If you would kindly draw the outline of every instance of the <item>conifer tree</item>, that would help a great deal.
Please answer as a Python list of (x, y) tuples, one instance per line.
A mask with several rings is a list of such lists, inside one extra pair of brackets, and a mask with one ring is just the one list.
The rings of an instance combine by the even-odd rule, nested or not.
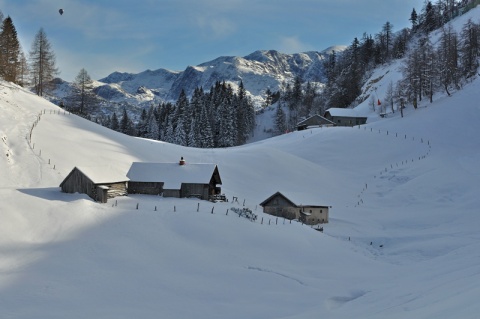
[(116, 112), (114, 112), (111, 117), (110, 124), (111, 125), (110, 128), (115, 131), (119, 131), (120, 127), (117, 115), (116, 116)]
[(462, 29), (460, 37), (461, 39), (461, 45), (460, 49), (461, 55), (462, 74), (465, 78), (469, 78), (475, 75), (479, 67), (480, 61), (480, 25), (475, 23), (470, 19), (465, 23)]
[(135, 132), (133, 123), (130, 119), (126, 110), (126, 108), (123, 108), (123, 113), (120, 123), (119, 131), (127, 135), (134, 135)]
[(280, 103), (278, 104), (275, 116), (275, 133), (279, 135), (285, 133), (287, 130), (286, 115)]
[(55, 63), (55, 56), (52, 50), (50, 43), (47, 38), (45, 31), (41, 28), (35, 36), (30, 53), (31, 68), (30, 66), (32, 80), (36, 94), (43, 97), (44, 92), (53, 87), (53, 83), (52, 81), (54, 77), (58, 72)]
[(448, 27), (442, 29), (440, 43), (437, 50), (438, 61), (437, 67), (439, 71), (439, 80), (446, 93), (450, 96), (450, 90), (452, 87), (459, 89), (460, 80), (459, 71), (459, 44), (457, 35), (450, 24)]
[(412, 31), (415, 31), (418, 25), (418, 16), (416, 11), (414, 7), (411, 13), (410, 18), (410, 19), (412, 26)]
[(68, 96), (69, 107), (71, 111), (78, 112), (80, 115), (85, 116), (91, 114), (94, 108), (98, 104), (97, 98), (93, 91), (93, 81), (87, 71), (83, 67), (77, 75), (74, 81), (72, 91), (69, 97)]
[(0, 75), (4, 80), (12, 82), (17, 84), (20, 74), (21, 52), (16, 30), (12, 20), (9, 16), (3, 20), (2, 26), (0, 34)]

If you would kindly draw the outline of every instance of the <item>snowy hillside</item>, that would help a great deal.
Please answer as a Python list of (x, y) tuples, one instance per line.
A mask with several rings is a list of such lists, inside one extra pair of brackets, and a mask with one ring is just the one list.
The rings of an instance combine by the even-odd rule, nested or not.
[[(433, 103), (424, 100), (416, 110), (407, 105), (403, 119), (397, 111), (383, 119), (371, 109), (367, 99), (357, 107), (369, 116), (368, 124), (358, 127), (319, 128), (290, 133), (234, 148), (198, 149), (127, 136), (65, 112), (56, 106), (10, 83), (0, 83), (0, 318), (18, 319), (43, 318), (121, 318), (209, 318), (289, 318), (294, 319), (333, 318), (337, 319), (364, 318), (475, 319), (480, 311), (480, 235), (479, 231), (480, 179), (480, 107), (479, 102), (480, 78), (476, 78), (450, 97), (436, 94)], [(217, 163), (228, 203), (138, 195), (116, 198), (105, 204), (95, 203), (86, 195), (61, 193), (59, 184), (75, 166), (88, 166), (97, 171), (109, 166), (126, 173), (132, 162), (176, 162), (183, 156), (190, 163)], [(321, 232), (296, 222), (291, 223), (263, 213), (258, 204), (277, 191), (292, 194), (304, 204), (321, 202), (330, 207), (330, 221)], [(389, 82), (398, 79), (401, 60), (376, 70), (363, 89), (364, 95), (372, 94), (382, 100)], [(232, 208), (251, 208), (259, 217), (254, 223), (233, 213)], [(259, 131), (271, 124), (271, 114), (265, 112), (257, 122)], [(463, 15), (454, 22), (456, 28), (464, 24)], [(115, 74), (117, 78), (128, 82), (129, 75)], [(478, 7), (467, 14), (478, 17)], [(149, 95), (147, 86), (141, 94)]]
[[(383, 119), (372, 117), (371, 123), (361, 127), (318, 129), (292, 133), (240, 147), (223, 149), (194, 149), (126, 136), (66, 113), (52, 104), (7, 83), (0, 84), (0, 216), (0, 316), (6, 318), (298, 318), (476, 318), (480, 310), (478, 302), (480, 273), (479, 197), (480, 127), (480, 109), (477, 102), (480, 83), (478, 79), (450, 97), (437, 97), (435, 103), (406, 109), (404, 119), (396, 114)], [(213, 203), (189, 199), (171, 199), (152, 196), (130, 196), (99, 204), (80, 194), (62, 194), (58, 186), (74, 166), (110, 165), (125, 172), (133, 161), (177, 161), (182, 155), (189, 162), (218, 164), (223, 183), (222, 189), (228, 198), (238, 197), (239, 203)], [(279, 190), (300, 194), (307, 205), (309, 199), (331, 205), (330, 222), (321, 233), (295, 222), (291, 224), (261, 213), (260, 202)], [(242, 207), (243, 203), (261, 217), (254, 224), (227, 211), (232, 207)]]

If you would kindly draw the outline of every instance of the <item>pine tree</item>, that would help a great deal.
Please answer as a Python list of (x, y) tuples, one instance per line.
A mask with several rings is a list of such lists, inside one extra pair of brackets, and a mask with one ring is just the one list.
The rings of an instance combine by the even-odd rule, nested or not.
[(383, 49), (383, 61), (386, 62), (390, 60), (391, 56), (392, 47), (393, 39), (393, 25), (389, 22), (388, 21), (383, 25), (382, 29)]
[(460, 86), (459, 63), (459, 47), (457, 35), (450, 24), (448, 27), (442, 29), (440, 43), (437, 49), (438, 62), (437, 67), (439, 71), (439, 81), (443, 87), (446, 93), (450, 96), (450, 89), (452, 86), (459, 90)]
[(410, 19), (412, 26), (413, 27), (411, 27), (413, 31), (415, 31), (418, 25), (418, 16), (416, 11), (414, 7), (411, 13), (409, 21)]
[(462, 75), (467, 78), (469, 78), (475, 75), (479, 67), (480, 59), (480, 25), (473, 22), (470, 18), (465, 24), (462, 29), (460, 37), (461, 37), (461, 48), (460, 46), (461, 57)]
[(55, 65), (55, 56), (43, 28), (41, 28), (35, 36), (30, 53), (32, 81), (37, 95), (42, 96), (46, 90), (50, 89), (54, 86), (52, 81), (54, 77), (58, 72), (58, 70)]
[(79, 115), (86, 116), (91, 114), (94, 108), (98, 102), (97, 98), (93, 91), (93, 82), (90, 76), (86, 70), (82, 68), (77, 75), (74, 81), (72, 91), (68, 99), (69, 105), (70, 103), (69, 109), (74, 112), (78, 112)]
[(119, 131), (120, 127), (117, 115), (116, 116), (116, 112), (114, 112), (111, 117), (110, 124), (111, 122), (111, 124), (110, 128), (115, 131)]
[(160, 129), (159, 122), (156, 117), (155, 114), (155, 109), (152, 105), (147, 113), (146, 120), (146, 124), (147, 122), (145, 137), (150, 139), (154, 139), (156, 140), (160, 139)]
[(12, 82), (17, 84), (20, 75), (20, 71), (21, 55), (20, 44), (17, 37), (17, 33), (14, 25), (12, 20), (9, 16), (3, 20), (2, 27), (0, 34), (0, 75), (4, 80)]
[(282, 134), (286, 132), (287, 130), (286, 115), (280, 103), (277, 107), (277, 109), (275, 115), (275, 130), (276, 134)]
[(390, 106), (392, 114), (393, 112), (394, 114), (394, 88), (393, 83), (394, 82), (390, 81), (385, 94), (384, 103), (387, 104), (387, 102)]
[(136, 126), (136, 136), (141, 137), (146, 137), (148, 134), (148, 129), (149, 121), (148, 114), (146, 110), (147, 109), (142, 109), (141, 113), (140, 118)]
[(173, 143), (179, 145), (186, 146), (187, 144), (187, 136), (183, 121), (178, 121), (178, 123), (175, 128), (173, 138)]
[(127, 135), (129, 135), (133, 136), (135, 132), (134, 128), (133, 123), (130, 119), (126, 110), (126, 108), (123, 108), (123, 113), (120, 123), (119, 131)]
[(26, 86), (28, 81), (29, 72), (29, 68), (27, 60), (23, 51), (22, 52), (21, 50), (20, 55), (19, 73), (18, 76), (17, 83), (22, 86)]
[(437, 75), (435, 63), (436, 59), (437, 59), (435, 51), (429, 37), (425, 37), (427, 38), (420, 40), (422, 41), (422, 45), (420, 49), (420, 83), (421, 89), (424, 95), (428, 96), (431, 104), (433, 101), (433, 95), (436, 88), (437, 79)]

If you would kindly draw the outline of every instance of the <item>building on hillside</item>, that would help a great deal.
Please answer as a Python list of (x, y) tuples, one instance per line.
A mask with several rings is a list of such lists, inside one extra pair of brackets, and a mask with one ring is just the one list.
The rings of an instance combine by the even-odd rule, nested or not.
[(357, 110), (353, 109), (337, 108), (330, 108), (325, 112), (324, 117), (329, 120), (335, 123), (336, 126), (352, 126), (366, 124), (368, 116), (363, 116), (359, 114)]
[(323, 117), (317, 114), (298, 122), (297, 126), (297, 130), (303, 130), (309, 128), (315, 127), (330, 126), (334, 126), (335, 124), (334, 122)]
[[(296, 219), (308, 225), (314, 225), (322, 223), (328, 223), (330, 206), (321, 205), (314, 202), (316, 200), (307, 199), (304, 194), (298, 194), (293, 197), (287, 198), (282, 192), (277, 192), (259, 204), (263, 207), (263, 212), (271, 215), (285, 218), (291, 220)], [(296, 204), (293, 200), (300, 202), (303, 200), (310, 200), (310, 204)], [(290, 196), (295, 194), (289, 194)]]
[(189, 197), (196, 197), (201, 199), (208, 200), (221, 193), (221, 189), (217, 186), (222, 184), (218, 168), (216, 164), (200, 163), (187, 163), (183, 158), (177, 163), (152, 163), (134, 162), (127, 173), (129, 179), (128, 188), (128, 192), (132, 194), (141, 194), (162, 195), (165, 197), (176, 197), (180, 198)]
[(125, 174), (111, 167), (105, 166), (98, 166), (96, 167), (74, 167), (73, 169), (62, 182), (60, 186), (63, 192), (68, 193), (81, 193), (86, 194), (94, 200), (99, 202), (106, 203), (108, 199), (118, 196), (123, 196), (127, 195), (127, 185), (128, 179)]

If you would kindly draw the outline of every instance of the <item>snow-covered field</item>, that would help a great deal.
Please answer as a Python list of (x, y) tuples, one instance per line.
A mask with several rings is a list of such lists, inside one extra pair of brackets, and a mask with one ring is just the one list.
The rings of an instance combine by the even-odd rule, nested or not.
[[(125, 136), (62, 111), (50, 103), (7, 83), (0, 85), (0, 170), (0, 318), (341, 318), (476, 318), (480, 312), (480, 235), (479, 231), (480, 179), (480, 109), (478, 102), (479, 80), (449, 98), (445, 97), (416, 110), (408, 108), (403, 119), (397, 114), (361, 127), (317, 129), (292, 133), (236, 148), (222, 149), (193, 149)], [(122, 197), (104, 204), (95, 203), (84, 195), (61, 193), (58, 185), (74, 166), (111, 165), (127, 171), (132, 161), (176, 162), (182, 155), (189, 162), (212, 162), (218, 164), (227, 198), (238, 197), (239, 203), (214, 203), (189, 199), (172, 199), (145, 195)], [(278, 190), (295, 192), (332, 206), (330, 223), (325, 225), (324, 234), (298, 223), (285, 223), (262, 213), (258, 204)], [(237, 217), (229, 208), (242, 207), (243, 203), (261, 217), (256, 223)], [(29, 133), (35, 122), (30, 143)]]
[[(126, 136), (64, 112), (52, 104), (7, 82), (0, 83), (0, 318), (179, 318), (296, 318), (478, 318), (480, 311), (480, 182), (480, 106), (479, 101), (480, 83), (478, 79), (450, 97), (436, 97), (434, 104), (422, 104), (419, 109), (407, 108), (403, 118), (397, 113), (381, 119), (372, 114), (369, 124), (353, 128), (323, 128), (291, 133), (239, 147), (224, 149), (195, 149)], [(75, 166), (110, 165), (126, 172), (133, 161), (176, 162), (183, 156), (188, 163), (217, 163), (223, 181), (222, 190), (230, 200), (236, 195), (238, 203), (222, 203), (141, 195), (116, 198), (105, 204), (95, 203), (85, 195), (60, 193), (59, 184)], [(274, 193), (282, 190), (331, 206), (329, 222), (321, 233), (308, 226), (283, 221), (262, 213), (258, 204)], [(260, 216), (255, 224), (234, 214), (230, 208), (244, 205)]]

